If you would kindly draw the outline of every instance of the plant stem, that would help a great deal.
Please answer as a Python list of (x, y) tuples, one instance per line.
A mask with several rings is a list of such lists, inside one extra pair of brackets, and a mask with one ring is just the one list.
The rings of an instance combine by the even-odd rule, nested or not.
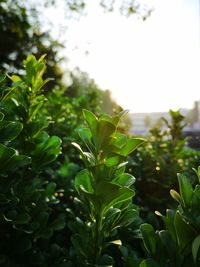
[(93, 264), (96, 264), (99, 256), (100, 256), (102, 247), (101, 240), (100, 241), (101, 237), (102, 223), (102, 218), (101, 214), (97, 214), (96, 219), (95, 231), (94, 238), (94, 253)]

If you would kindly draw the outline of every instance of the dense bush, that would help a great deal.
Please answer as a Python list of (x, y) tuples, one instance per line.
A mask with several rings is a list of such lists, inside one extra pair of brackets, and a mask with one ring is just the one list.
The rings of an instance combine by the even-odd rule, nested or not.
[[(23, 76), (12, 75), (8, 77), (2, 74), (0, 78), (0, 205), (1, 212), (0, 221), (0, 265), (7, 267), (25, 267), (29, 266), (56, 267), (94, 266), (139, 267), (157, 266), (161, 267), (174, 266), (199, 266), (199, 182), (200, 171), (197, 172), (198, 180), (192, 170), (199, 158), (199, 153), (186, 147), (186, 140), (182, 138), (183, 118), (179, 112), (171, 112), (172, 122), (165, 121), (167, 130), (156, 129), (152, 130), (150, 139), (137, 149), (137, 154), (130, 156), (128, 165), (126, 157), (144, 141), (139, 138), (129, 137), (122, 132), (126, 131), (120, 121), (125, 112), (121, 112), (112, 116), (101, 113), (104, 106), (99, 101), (105, 96), (91, 80), (75, 79), (69, 90), (56, 88), (44, 94), (44, 88), (49, 79), (42, 79), (46, 68), (44, 56), (38, 60), (33, 56), (28, 56), (24, 63), (25, 70)], [(152, 226), (143, 222), (152, 220), (149, 217), (150, 211), (158, 210), (163, 213), (166, 207), (170, 208), (164, 216), (157, 212), (161, 216), (165, 230), (154, 231)], [(180, 203), (178, 207), (169, 200), (168, 192), (172, 187), (171, 196)], [(175, 173), (183, 170), (186, 175), (179, 175), (177, 183)], [(138, 207), (131, 202), (135, 191)], [(131, 172), (138, 178), (133, 189), (135, 178), (125, 171)], [(139, 208), (143, 211), (143, 221), (139, 216)], [(82, 115), (82, 107), (88, 108), (94, 112), (84, 110)], [(112, 107), (118, 109), (114, 102), (110, 101)], [(153, 225), (158, 225), (158, 218)], [(75, 143), (74, 140), (79, 140), (79, 144)], [(180, 194), (174, 191), (180, 189)], [(74, 141), (74, 147), (70, 144)]]
[(78, 173), (75, 179), (75, 187), (80, 195), (85, 207), (85, 221), (80, 225), (81, 219), (79, 222), (79, 229), (76, 228), (76, 232), (72, 237), (72, 241), (78, 257), (78, 266), (104, 266), (114, 264), (114, 259), (110, 256), (106, 254), (108, 246), (114, 244), (121, 245), (121, 240), (114, 238), (117, 236), (116, 229), (129, 225), (138, 216), (137, 211), (132, 207), (131, 200), (134, 195), (134, 191), (129, 187), (134, 183), (135, 178), (129, 174), (125, 173), (126, 157), (144, 141), (138, 138), (128, 138), (124, 135), (116, 131), (118, 123), (124, 112), (112, 117), (107, 115), (102, 115), (98, 118), (91, 112), (84, 110), (84, 116), (89, 128), (81, 128), (78, 132), (87, 149), (88, 152), (84, 152), (78, 144), (73, 143), (80, 153), (85, 164), (86, 169)]
[(169, 192), (171, 188), (178, 189), (178, 182), (175, 175), (180, 172), (188, 174), (192, 183), (196, 183), (196, 178), (195, 174), (192, 170), (193, 167), (197, 169), (200, 159), (200, 153), (188, 147), (187, 146), (187, 138), (184, 138), (182, 133), (185, 125), (184, 118), (179, 111), (174, 111), (170, 110), (170, 121), (163, 119), (164, 125), (151, 129), (149, 136), (143, 146), (138, 149), (137, 153), (133, 158), (129, 158), (128, 170), (136, 177), (136, 191), (137, 189), (136, 198), (137, 202), (142, 208), (145, 218), (152, 222), (156, 219), (152, 212), (156, 209), (162, 212), (167, 208), (174, 205), (174, 203), (170, 197)]
[(193, 187), (188, 177), (181, 174), (178, 175), (178, 178), (180, 194), (174, 190), (170, 191), (171, 195), (179, 204), (178, 209), (168, 209), (165, 216), (157, 212), (161, 217), (165, 225), (165, 229), (160, 231), (155, 232), (152, 226), (148, 224), (141, 225), (141, 230), (145, 246), (148, 252), (149, 259), (143, 261), (140, 267), (165, 267), (169, 266), (174, 267), (188, 267), (186, 266), (196, 267), (200, 265), (200, 215), (199, 204), (200, 206), (200, 188), (199, 181), (200, 173), (198, 169), (197, 175), (198, 177), (198, 183)]

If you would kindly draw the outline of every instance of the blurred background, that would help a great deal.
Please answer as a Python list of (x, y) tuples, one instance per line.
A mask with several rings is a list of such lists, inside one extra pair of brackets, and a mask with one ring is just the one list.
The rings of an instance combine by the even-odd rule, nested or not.
[[(138, 134), (146, 134), (150, 126), (154, 126), (160, 117), (169, 117), (168, 113), (169, 109), (181, 109), (182, 114), (188, 118), (188, 130), (194, 129), (198, 131), (200, 127), (199, 118), (199, 92), (200, 82), (199, 78), (200, 60), (200, 0), (181, 0), (171, 1), (163, 0), (139, 1), (113, 0), (103, 1), (81, 0), (30, 0), (26, 1), (20, 0), (0, 0), (0, 20), (1, 24), (0, 33), (0, 67), (7, 72), (21, 72), (22, 62), (26, 55), (32, 53), (38, 56), (47, 53), (48, 75), (55, 79), (48, 87), (61, 86), (70, 87), (73, 82), (72, 76), (78, 79), (83, 76), (109, 95), (111, 101), (116, 103), (125, 109), (130, 109), (132, 126), (131, 132)], [(105, 111), (109, 110), (109, 102)]]

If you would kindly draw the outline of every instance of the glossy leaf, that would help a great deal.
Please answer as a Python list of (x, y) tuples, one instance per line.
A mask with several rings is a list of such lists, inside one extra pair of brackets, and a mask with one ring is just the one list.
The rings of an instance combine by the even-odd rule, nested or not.
[(180, 204), (182, 204), (182, 200), (180, 194), (174, 190), (172, 188), (170, 191), (170, 194), (172, 197), (173, 198)]
[(99, 121), (97, 127), (97, 136), (94, 136), (94, 138), (96, 141), (97, 150), (101, 149), (102, 146), (107, 145), (108, 139), (114, 132), (116, 128), (115, 127), (113, 124), (103, 119)]
[(197, 262), (200, 246), (200, 235), (199, 235), (193, 240), (192, 247), (192, 253), (195, 264)]
[(87, 122), (90, 129), (93, 135), (96, 135), (97, 127), (98, 120), (96, 116), (91, 112), (85, 109), (83, 109), (83, 113), (84, 117)]
[(123, 173), (123, 174), (116, 178), (113, 182), (119, 185), (128, 187), (135, 183), (135, 177), (130, 174), (126, 173)]
[(190, 206), (190, 202), (192, 198), (193, 193), (193, 189), (192, 186), (187, 177), (182, 174), (178, 174), (178, 179), (179, 183), (180, 193), (183, 203), (185, 207), (189, 207)]
[[(30, 157), (23, 155), (14, 155), (9, 161), (9, 170), (12, 170), (13, 171), (21, 167), (27, 166), (27, 165), (31, 164), (31, 157)], [(5, 169), (5, 166), (4, 167)]]
[(185, 249), (192, 241), (196, 235), (196, 233), (189, 224), (186, 223), (181, 216), (179, 212), (176, 213), (176, 214), (174, 223), (176, 231), (177, 236), (178, 244), (181, 250)]
[(147, 250), (148, 251), (154, 255), (156, 253), (157, 247), (157, 238), (155, 232), (153, 228), (150, 224), (142, 224), (140, 227), (140, 228), (142, 235), (144, 244)]
[(112, 167), (118, 164), (119, 160), (119, 156), (112, 156), (114, 157), (106, 158), (105, 163), (106, 166), (108, 167)]
[(138, 211), (134, 209), (129, 209), (127, 210), (126, 210), (122, 216), (121, 220), (120, 225), (123, 226), (127, 227), (128, 226), (138, 219)]
[(35, 149), (32, 151), (33, 161), (34, 166), (38, 168), (39, 169), (53, 161), (54, 161), (59, 154), (61, 150), (61, 140), (60, 138), (56, 136), (52, 136), (50, 137), (43, 132), (43, 133), (40, 134), (40, 138), (38, 140), (38, 144), (36, 144)]
[(1, 111), (0, 113), (0, 120), (1, 122), (4, 118), (5, 116)]
[(126, 135), (125, 135), (121, 133), (117, 132), (113, 134), (113, 138), (112, 141), (111, 141), (114, 146), (120, 149), (122, 149), (126, 144), (128, 139)]
[(102, 182), (100, 183), (99, 183), (96, 189), (96, 192), (99, 205), (99, 206), (105, 214), (109, 209), (111, 207), (118, 203), (123, 202), (127, 200), (132, 198), (134, 195), (135, 194), (133, 190), (130, 189), (125, 187), (121, 187), (115, 184), (107, 182)]
[(78, 192), (80, 192), (80, 190), (84, 190), (84, 191), (89, 193), (93, 193), (94, 191), (92, 184), (92, 178), (89, 172), (85, 169), (86, 170), (83, 170), (76, 175), (75, 180), (75, 187)]
[(13, 157), (16, 155), (16, 151), (13, 149), (5, 146), (1, 144), (0, 145), (0, 169), (2, 169), (12, 158)]
[(80, 128), (82, 129), (78, 129), (77, 131), (82, 141), (83, 141), (90, 152), (95, 153), (95, 149), (93, 144), (92, 141), (92, 135), (90, 129), (86, 128)]
[(19, 122), (12, 122), (0, 121), (0, 142), (9, 141), (10, 141), (16, 138), (22, 130), (23, 129), (23, 125)]
[(126, 156), (130, 154), (132, 152), (144, 142), (144, 140), (139, 138), (132, 138), (128, 140), (125, 146), (121, 149), (120, 154)]

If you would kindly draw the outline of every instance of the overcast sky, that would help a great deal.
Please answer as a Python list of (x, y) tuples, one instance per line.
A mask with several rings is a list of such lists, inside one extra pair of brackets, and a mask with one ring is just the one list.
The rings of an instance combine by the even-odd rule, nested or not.
[[(105, 14), (102, 9), (98, 7), (97, 1), (89, 0), (88, 3), (87, 16), (83, 16), (79, 21), (73, 20), (67, 22), (68, 28), (65, 34), (62, 38), (67, 40), (66, 45), (66, 54), (70, 61), (69, 65), (71, 68), (78, 66), (96, 80), (97, 84), (102, 88), (111, 90), (114, 98), (126, 109), (136, 112), (167, 111), (168, 109), (191, 108), (194, 101), (200, 99), (200, 33), (199, 4), (199, 0), (155, 0), (147, 1), (153, 4), (155, 9), (151, 16), (145, 21), (140, 20), (135, 16), (128, 18), (121, 16), (117, 11)], [(62, 8), (54, 14), (55, 9), (51, 11), (54, 21), (57, 17), (57, 23), (62, 22), (63, 10)]]

